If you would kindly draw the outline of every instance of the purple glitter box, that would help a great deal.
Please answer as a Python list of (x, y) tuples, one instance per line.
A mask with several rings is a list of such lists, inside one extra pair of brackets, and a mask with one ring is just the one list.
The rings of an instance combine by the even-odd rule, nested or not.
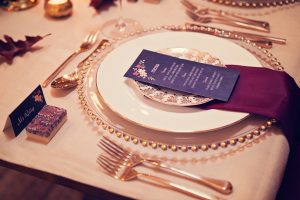
[(26, 128), (27, 134), (29, 139), (33, 139), (39, 141), (48, 143), (67, 119), (67, 112), (65, 109), (56, 107), (55, 106), (45, 105), (29, 124), (28, 124)]

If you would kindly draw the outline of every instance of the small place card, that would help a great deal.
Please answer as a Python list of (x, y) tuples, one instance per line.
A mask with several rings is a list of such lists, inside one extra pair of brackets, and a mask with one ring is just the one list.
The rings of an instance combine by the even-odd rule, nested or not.
[(39, 85), (19, 106), (10, 114), (6, 121), (6, 123), (4, 129), (8, 128), (12, 126), (14, 132), (16, 136), (28, 125), (37, 114), (46, 104), (46, 103), (41, 86)]
[(179, 91), (190, 93), (224, 101), (228, 101), (234, 87), (239, 76), (239, 70), (225, 68), (196, 62), (182, 59), (154, 52), (147, 50), (143, 50), (126, 73), (124, 76), (139, 81), (163, 87)]

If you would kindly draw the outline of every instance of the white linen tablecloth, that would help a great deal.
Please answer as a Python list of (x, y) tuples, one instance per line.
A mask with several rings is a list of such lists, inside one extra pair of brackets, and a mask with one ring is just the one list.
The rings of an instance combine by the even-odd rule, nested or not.
[[(103, 132), (91, 123), (82, 110), (78, 101), (76, 91), (62, 92), (47, 88), (43, 89), (47, 104), (65, 108), (68, 112), (68, 120), (49, 144), (45, 145), (26, 140), (25, 130), (17, 138), (12, 138), (2, 133), (0, 137), (0, 159), (9, 162), (22, 166), (43, 171), (126, 196), (139, 199), (191, 199), (189, 196), (139, 181), (123, 182), (114, 179), (102, 173), (96, 162), (96, 158), (100, 152), (97, 144)], [(0, 33), (1, 37), (5, 34), (9, 35), (16, 39), (24, 39), (24, 35), (41, 35), (52, 34), (37, 43), (34, 51), (16, 57), (11, 65), (7, 63), (0, 56), (0, 122), (3, 127), (7, 117), (35, 87), (39, 84), (79, 46), (82, 40), (89, 30), (100, 28), (102, 23), (118, 16), (118, 8), (113, 6), (102, 10), (97, 14), (94, 9), (88, 6), (89, 0), (75, 0), (73, 4), (73, 15), (65, 19), (53, 19), (45, 16), (42, 1), (34, 8), (20, 12), (10, 12), (0, 11)], [(150, 156), (156, 156), (175, 166), (200, 175), (230, 180), (234, 187), (234, 192), (229, 195), (221, 195), (202, 186), (196, 186), (176, 178), (167, 176), (167, 178), (178, 181), (205, 192), (218, 195), (228, 199), (252, 199), (261, 200), (274, 199), (278, 190), (288, 157), (289, 147), (287, 140), (278, 126), (268, 130), (268, 135), (253, 143), (245, 146), (227, 156), (218, 155), (217, 151), (209, 159), (205, 152), (178, 152), (155, 150), (131, 144), (124, 142), (126, 146)], [(300, 84), (299, 56), (300, 48), (300, 40), (298, 34), (300, 27), (298, 20), (300, 16), (300, 9), (299, 5), (253, 10), (230, 8), (206, 2), (198, 1), (203, 4), (222, 9), (229, 9), (235, 12), (245, 13), (254, 18), (268, 21), (271, 25), (271, 35), (288, 39), (286, 45), (274, 45), (271, 51), (280, 61), (290, 75)], [(140, 0), (136, 3), (125, 3), (123, 15), (140, 21), (144, 27), (168, 24), (181, 24), (191, 20), (184, 14), (184, 8), (179, 1), (167, 0), (162, 0), (160, 4), (150, 4)], [(71, 72), (79, 61), (89, 54), (85, 53), (79, 56), (65, 69), (63, 73)], [(162, 176), (166, 175), (146, 169), (140, 169)]]

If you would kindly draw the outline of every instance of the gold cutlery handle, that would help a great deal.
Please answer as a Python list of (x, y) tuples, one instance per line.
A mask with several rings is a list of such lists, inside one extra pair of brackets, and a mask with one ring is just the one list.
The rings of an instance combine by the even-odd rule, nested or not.
[(232, 18), (237, 19), (242, 21), (247, 22), (251, 24), (259, 26), (264, 28), (270, 30), (270, 25), (269, 23), (265, 21), (261, 21), (248, 18), (233, 14), (225, 11), (211, 9), (205, 8), (201, 8), (203, 9), (196, 9), (194, 12), (200, 15), (206, 15), (211, 13), (215, 15), (216, 16), (224, 17), (225, 18), (230, 19)]
[(159, 161), (153, 160), (144, 160), (151, 164), (157, 167), (169, 170), (174, 172), (187, 178), (196, 182), (199, 182), (215, 190), (224, 194), (229, 194), (232, 192), (233, 188), (232, 184), (228, 181), (224, 180), (210, 178), (202, 176), (198, 176), (182, 170), (174, 167), (169, 166)]
[[(263, 27), (269, 30), (270, 30), (270, 24), (268, 22), (255, 20), (251, 19), (236, 15), (232, 14), (225, 12), (225, 13), (226, 13), (233, 18), (239, 19), (245, 21), (250, 22), (248, 23), (259, 25), (257, 26)], [(228, 17), (224, 15), (226, 15), (227, 14), (222, 14), (225, 11), (220, 11), (220, 15), (226, 17)]]
[(192, 1), (188, 0), (181, 0), (181, 3), (189, 10), (195, 14), (199, 16), (200, 15), (204, 17), (214, 15), (212, 16), (221, 17), (230, 20), (234, 20), (234, 19), (257, 26), (264, 28), (267, 30), (270, 30), (270, 25), (269, 23), (265, 21), (261, 21), (248, 18), (241, 16), (228, 12), (220, 10), (209, 8), (204, 8), (202, 7), (198, 4)]
[[(243, 28), (249, 29), (250, 30), (254, 30), (264, 32), (269, 32), (269, 29), (267, 29), (263, 27), (259, 26), (246, 22), (234, 20), (226, 18), (211, 17), (212, 21), (212, 22), (221, 23), (227, 25)], [(201, 23), (201, 20), (200, 21)]]
[(222, 198), (215, 196), (209, 195), (205, 193), (193, 190), (194, 189), (188, 188), (186, 187), (176, 183), (171, 182), (165, 179), (161, 178), (148, 174), (142, 173), (138, 173), (137, 176), (139, 177), (143, 177), (147, 179), (151, 180), (160, 184), (167, 187), (183, 193), (188, 194), (203, 200), (222, 200)]
[(236, 31), (233, 31), (233, 33), (246, 37), (250, 39), (256, 40), (260, 39), (264, 39), (274, 43), (281, 44), (286, 44), (286, 39), (276, 37), (268, 36), (260, 35), (249, 33), (240, 32)]
[[(272, 41), (268, 40), (269, 36), (266, 36), (260, 37), (260, 35), (253, 34), (253, 36), (258, 36), (256, 37), (248, 37), (248, 35), (243, 35), (243, 32), (230, 31), (224, 30), (220, 33), (213, 31), (209, 31), (215, 29), (214, 27), (204, 26), (194, 23), (185, 23), (185, 25), (189, 31), (198, 32), (212, 35), (224, 38), (232, 39), (237, 40), (238, 38), (233, 35), (235, 34), (239, 34), (237, 35), (243, 36), (247, 39), (251, 40), (250, 41), (255, 43), (260, 46), (268, 49), (272, 48)], [(206, 28), (204, 29), (200, 28), (202, 27)], [(177, 30), (175, 29), (174, 29), (175, 31)]]
[(76, 51), (72, 53), (57, 69), (56, 67), (56, 70), (51, 73), (46, 80), (42, 83), (42, 87), (45, 88), (65, 67), (67, 63), (68, 63), (75, 57), (80, 53), (80, 51)]

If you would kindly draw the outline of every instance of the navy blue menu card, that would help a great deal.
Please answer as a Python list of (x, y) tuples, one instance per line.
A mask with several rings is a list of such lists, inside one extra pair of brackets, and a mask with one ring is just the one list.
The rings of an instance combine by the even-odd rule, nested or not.
[(220, 67), (196, 62), (182, 59), (147, 50), (143, 50), (131, 66), (124, 76), (139, 81), (175, 90), (183, 92), (190, 93), (224, 101), (228, 101), (234, 87), (239, 76), (239, 71), (235, 69), (228, 69), (224, 67)]
[(28, 125), (37, 114), (46, 104), (46, 103), (42, 89), (40, 85), (39, 85), (12, 113), (8, 116), (4, 129), (4, 130), (12, 126), (14, 132), (16, 136)]

